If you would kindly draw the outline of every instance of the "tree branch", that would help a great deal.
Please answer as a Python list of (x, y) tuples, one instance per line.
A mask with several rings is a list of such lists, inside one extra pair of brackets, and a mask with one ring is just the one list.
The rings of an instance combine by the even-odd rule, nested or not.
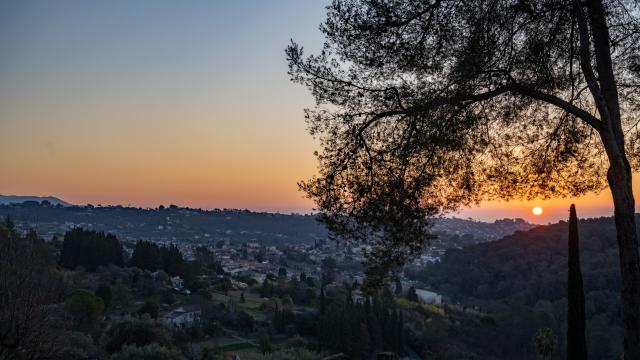
[(601, 121), (599, 119), (588, 112), (564, 100), (553, 95), (549, 94), (517, 84), (511, 85), (512, 91), (513, 92), (528, 96), (535, 99), (551, 104), (581, 119), (591, 126), (600, 133), (601, 130)]
[(608, 110), (595, 74), (591, 65), (589, 30), (587, 20), (580, 0), (573, 0), (573, 6), (575, 15), (577, 20), (580, 45), (579, 50), (581, 68), (588, 86), (599, 111), (602, 116), (608, 116)]
[(374, 115), (359, 128), (358, 135), (362, 134), (369, 126), (381, 119), (398, 115), (412, 115), (427, 111), (445, 105), (456, 105), (466, 103), (470, 104), (491, 99), (505, 93), (509, 92), (525, 96), (551, 104), (579, 118), (599, 132), (601, 131), (601, 121), (596, 117), (585, 110), (578, 107), (569, 102), (554, 95), (549, 94), (518, 84), (508, 84), (499, 87), (493, 90), (478, 94), (460, 95), (458, 96), (434, 98), (424, 103), (420, 104), (400, 110), (392, 110), (379, 113)]

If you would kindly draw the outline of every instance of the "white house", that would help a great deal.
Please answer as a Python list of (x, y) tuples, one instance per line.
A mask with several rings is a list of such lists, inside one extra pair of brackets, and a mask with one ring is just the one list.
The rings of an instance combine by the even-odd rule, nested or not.
[(163, 321), (167, 324), (176, 326), (180, 327), (191, 324), (197, 320), (200, 316), (201, 312), (196, 310), (190, 311), (180, 307), (163, 316)]
[(420, 301), (424, 303), (438, 305), (442, 305), (442, 296), (434, 292), (422, 289), (416, 289), (416, 293)]

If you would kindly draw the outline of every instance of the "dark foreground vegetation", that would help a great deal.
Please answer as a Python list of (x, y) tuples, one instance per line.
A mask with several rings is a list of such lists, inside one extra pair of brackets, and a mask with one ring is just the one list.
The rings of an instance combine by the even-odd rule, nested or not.
[[(237, 354), (242, 359), (316, 359), (339, 353), (353, 359), (368, 359), (380, 353), (427, 359), (536, 359), (545, 351), (549, 359), (566, 359), (567, 305), (567, 223), (542, 226), (492, 242), (448, 251), (441, 261), (426, 268), (408, 268), (404, 273), (445, 296), (444, 305), (422, 304), (413, 287), (406, 288), (399, 282), (367, 296), (361, 289), (361, 280), (340, 271), (334, 259), (324, 258), (316, 274), (295, 273), (283, 267), (258, 279), (255, 273), (226, 272), (215, 254), (205, 246), (197, 246), (188, 259), (174, 246), (142, 241), (125, 244), (112, 235), (79, 228), (46, 242), (33, 231), (18, 233), (10, 219), (0, 226), (0, 359), (228, 359)], [(622, 349), (618, 275), (612, 218), (580, 221), (581, 255), (586, 303), (587, 344), (590, 359), (619, 359)]]
[(418, 308), (425, 314), (439, 314), (441, 309), (424, 307), (415, 302), (395, 297), (388, 291), (363, 298), (356, 282), (338, 276), (334, 261), (324, 261), (321, 275), (289, 274), (282, 266), (277, 274), (267, 274), (261, 282), (245, 274), (226, 274), (217, 258), (205, 247), (195, 248), (193, 259), (185, 259), (175, 245), (163, 245), (142, 241), (124, 246), (115, 236), (90, 230), (76, 229), (67, 232), (63, 239), (42, 240), (34, 231), (18, 234), (12, 221), (8, 218), (0, 228), (0, 359), (228, 359), (237, 354), (242, 359), (315, 359), (337, 353), (356, 359), (366, 359), (381, 351), (400, 355), (409, 353), (409, 329), (403, 320)]

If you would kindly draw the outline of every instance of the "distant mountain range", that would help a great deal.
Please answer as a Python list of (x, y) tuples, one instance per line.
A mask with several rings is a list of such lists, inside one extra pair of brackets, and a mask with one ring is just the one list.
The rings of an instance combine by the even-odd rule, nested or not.
[[(162, 242), (189, 243), (207, 243), (223, 240), (234, 242), (258, 242), (266, 244), (291, 243), (299, 242), (310, 243), (328, 238), (327, 232), (323, 225), (317, 223), (315, 215), (281, 214), (232, 209), (222, 209), (206, 210), (170, 206), (151, 209), (117, 206), (95, 207), (90, 205), (82, 206), (72, 205), (53, 197), (16, 196), (11, 197), (3, 196), (0, 200), (0, 218), (8, 215), (12, 217), (21, 230), (33, 228), (40, 234), (49, 237), (55, 234), (62, 234), (74, 226), (114, 233), (125, 240), (133, 240), (144, 239)], [(440, 237), (432, 245), (436, 248), (457, 247), (494, 240), (521, 230), (527, 230), (534, 226), (521, 219), (504, 219), (492, 223), (452, 218), (436, 219), (433, 230)]]
[(52, 196), (28, 196), (6, 195), (0, 195), (0, 204), (17, 204), (25, 202), (31, 202), (31, 201), (40, 203), (43, 201), (47, 201), (53, 205), (70, 206), (71, 204), (64, 201), (56, 197)]

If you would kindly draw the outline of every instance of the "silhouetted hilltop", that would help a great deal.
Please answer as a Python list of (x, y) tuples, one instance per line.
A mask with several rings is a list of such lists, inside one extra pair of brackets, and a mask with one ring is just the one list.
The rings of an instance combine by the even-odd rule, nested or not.
[[(174, 205), (152, 209), (117, 206), (66, 206), (29, 201), (25, 203), (0, 205), (0, 216), (10, 215), (22, 230), (33, 228), (46, 237), (65, 232), (71, 228), (80, 227), (113, 233), (125, 240), (133, 240), (144, 239), (161, 242), (180, 242), (205, 243), (223, 240), (270, 244), (304, 242), (309, 243), (327, 238), (327, 230), (316, 221), (316, 215), (282, 214), (233, 209), (221, 209), (207, 210), (178, 207)], [(519, 230), (528, 229), (534, 226), (520, 219), (512, 220), (502, 220), (492, 223), (452, 218), (438, 219), (433, 230), (441, 236), (433, 245), (438, 248), (453, 246), (457, 247), (496, 239)]]
[(20, 204), (24, 202), (33, 202), (42, 203), (43, 201), (48, 202), (53, 205), (69, 206), (72, 205), (56, 197), (52, 196), (28, 196), (6, 195), (0, 195), (0, 204)]

